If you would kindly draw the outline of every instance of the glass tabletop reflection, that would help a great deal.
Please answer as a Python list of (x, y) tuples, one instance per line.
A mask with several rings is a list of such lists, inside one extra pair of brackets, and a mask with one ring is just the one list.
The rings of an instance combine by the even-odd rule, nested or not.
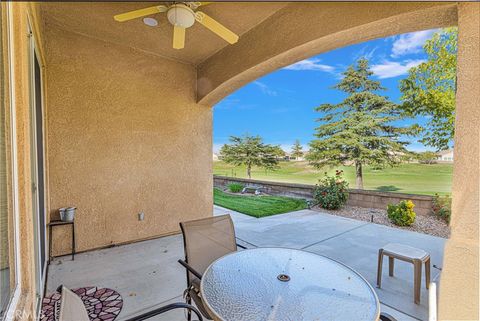
[(326, 320), (379, 320), (379, 302), (374, 290), (364, 278), (350, 268), (329, 258), (305, 251), (281, 248), (260, 248), (231, 253), (212, 263), (204, 273), (201, 283), (201, 294), (207, 309), (214, 320), (231, 321), (303, 321)]

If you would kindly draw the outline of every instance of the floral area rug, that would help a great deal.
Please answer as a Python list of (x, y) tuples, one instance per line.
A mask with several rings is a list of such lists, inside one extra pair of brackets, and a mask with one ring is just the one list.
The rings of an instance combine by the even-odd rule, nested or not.
[[(123, 306), (123, 299), (119, 293), (109, 288), (86, 287), (82, 288), (74, 289), (72, 291), (80, 297), (84, 304), (91, 321), (114, 321), (120, 313)], [(61, 300), (61, 293), (57, 292), (43, 298), (42, 306), (41, 321), (56, 321), (59, 311), (59, 307)]]

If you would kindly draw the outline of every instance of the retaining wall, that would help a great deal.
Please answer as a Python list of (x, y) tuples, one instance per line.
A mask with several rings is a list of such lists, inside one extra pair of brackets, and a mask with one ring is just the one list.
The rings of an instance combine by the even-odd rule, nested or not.
[[(368, 190), (350, 189), (347, 205), (369, 208), (386, 209), (388, 204), (398, 203), (403, 200), (411, 200), (415, 205), (415, 212), (420, 215), (427, 215), (431, 213), (432, 203), (432, 197), (423, 195), (409, 194), (388, 192), (384, 192)], [(224, 188), (231, 183), (240, 183), (248, 186), (261, 187), (264, 192), (268, 194), (282, 196), (299, 197), (309, 199), (313, 199), (313, 191), (316, 185), (298, 184), (292, 183), (276, 182), (248, 179), (220, 176), (214, 175), (214, 186)]]

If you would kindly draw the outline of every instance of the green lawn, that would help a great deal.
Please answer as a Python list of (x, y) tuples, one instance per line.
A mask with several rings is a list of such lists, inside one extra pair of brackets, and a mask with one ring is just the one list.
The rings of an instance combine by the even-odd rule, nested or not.
[(239, 212), (258, 218), (278, 214), (304, 209), (307, 207), (306, 201), (302, 199), (298, 199), (285, 197), (263, 196), (250, 196), (232, 195), (215, 188), (214, 191), (214, 204)]
[[(429, 165), (412, 163), (410, 164), (403, 164), (397, 167), (375, 170), (369, 167), (364, 167), (364, 188), (371, 190), (430, 195), (437, 193), (443, 195), (451, 193), (452, 171), (453, 167), (452, 164), (435, 164)], [(254, 168), (252, 171), (252, 178), (256, 179), (283, 182), (301, 183), (308, 184), (316, 184), (325, 171), (332, 175), (337, 168), (344, 170), (346, 178), (350, 184), (351, 189), (355, 187), (355, 169), (351, 166), (340, 166), (336, 168), (321, 170), (316, 170), (305, 162), (280, 162), (280, 169), (273, 171), (266, 171), (260, 168)], [(245, 167), (236, 167), (220, 162), (214, 162), (213, 172), (215, 175), (232, 176), (243, 178), (247, 177)]]

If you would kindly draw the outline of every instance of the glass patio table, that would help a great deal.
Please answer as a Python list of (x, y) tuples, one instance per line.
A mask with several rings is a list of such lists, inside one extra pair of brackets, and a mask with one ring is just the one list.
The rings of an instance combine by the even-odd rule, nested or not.
[(323, 256), (299, 250), (280, 248), (260, 248), (231, 253), (213, 262), (203, 274), (201, 282), (201, 294), (206, 308), (215, 321), (273, 321), (356, 320), (379, 320), (379, 299), (370, 284), (360, 275), (350, 268), (338, 262)]

